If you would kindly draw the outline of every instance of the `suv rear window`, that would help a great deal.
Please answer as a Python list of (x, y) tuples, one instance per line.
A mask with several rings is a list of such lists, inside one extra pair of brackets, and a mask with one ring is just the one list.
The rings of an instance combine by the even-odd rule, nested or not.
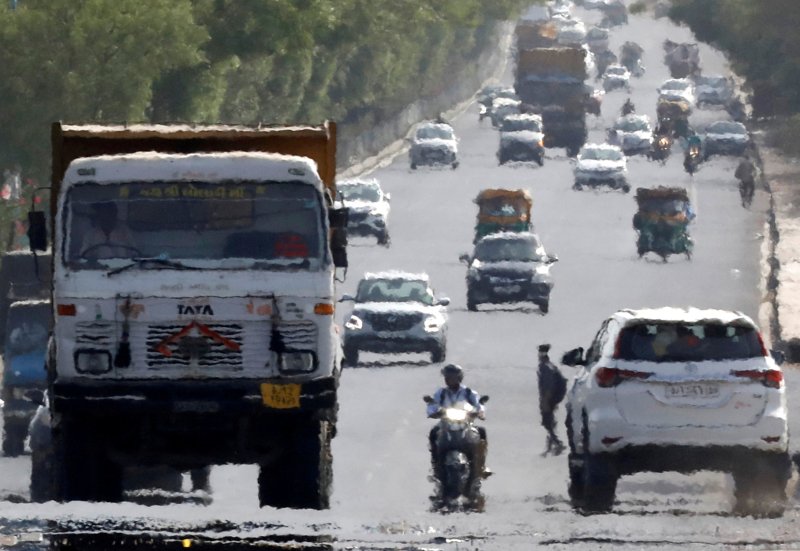
[(763, 346), (755, 328), (744, 326), (717, 324), (641, 323), (624, 328), (620, 334), (615, 355), (616, 359), (661, 362), (671, 362), (731, 360), (764, 356)]

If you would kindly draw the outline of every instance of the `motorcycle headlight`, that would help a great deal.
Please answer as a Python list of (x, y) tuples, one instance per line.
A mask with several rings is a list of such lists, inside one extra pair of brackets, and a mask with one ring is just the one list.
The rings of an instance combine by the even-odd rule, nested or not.
[(363, 325), (363, 321), (359, 317), (355, 315), (351, 315), (350, 319), (345, 323), (345, 328), (352, 330), (358, 330), (362, 329)]
[(101, 374), (111, 371), (111, 355), (109, 351), (86, 350), (78, 350), (75, 354), (75, 368), (78, 373), (89, 374)]
[(440, 331), (442, 327), (442, 320), (435, 316), (430, 316), (425, 319), (424, 324), (424, 330), (427, 332), (432, 333)]
[(661, 147), (665, 147), (669, 145), (669, 139), (666, 137), (661, 137), (658, 141), (658, 145)]
[(445, 410), (445, 418), (449, 421), (463, 421), (467, 419), (467, 411), (461, 409), (453, 408), (449, 408)]
[(289, 351), (278, 355), (278, 368), (281, 373), (308, 373), (314, 371), (316, 367), (316, 355), (310, 351)]

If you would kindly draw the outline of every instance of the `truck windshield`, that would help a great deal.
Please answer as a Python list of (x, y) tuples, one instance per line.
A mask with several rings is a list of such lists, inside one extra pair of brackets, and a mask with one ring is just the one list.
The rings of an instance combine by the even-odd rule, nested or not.
[[(229, 181), (225, 182), (150, 181), (100, 185), (90, 182), (76, 184), (68, 192), (64, 217), (64, 262), (71, 269), (98, 269), (119, 268), (136, 262), (141, 269), (164, 269), (177, 266), (214, 269), (290, 269), (319, 270), (326, 258), (321, 197), (315, 188), (305, 182)], [(140, 262), (144, 259), (158, 259), (162, 262)]]

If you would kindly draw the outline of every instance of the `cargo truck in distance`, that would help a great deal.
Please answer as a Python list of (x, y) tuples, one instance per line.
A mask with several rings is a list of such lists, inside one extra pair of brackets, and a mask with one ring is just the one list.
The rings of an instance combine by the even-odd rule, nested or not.
[(523, 111), (541, 114), (543, 121), (545, 147), (561, 147), (566, 148), (568, 156), (575, 156), (586, 141), (587, 133), (585, 114), (589, 96), (585, 82), (587, 76), (585, 52), (582, 48), (570, 47), (539, 47), (518, 51), (515, 79), (515, 90), (521, 102)]
[[(165, 465), (183, 470), (224, 463), (259, 464), (258, 493), (261, 507), (327, 508), (332, 476), (331, 440), (336, 433), (337, 395), (342, 353), (334, 318), (336, 267), (346, 267), (346, 211), (335, 209), (335, 125), (284, 127), (184, 126), (80, 126), (56, 124), (52, 127), (53, 329), (46, 362), (54, 451), (53, 489), (60, 500), (117, 501), (122, 499), (122, 470), (127, 466)], [(47, 246), (46, 215), (32, 211), (29, 235), (34, 249)]]

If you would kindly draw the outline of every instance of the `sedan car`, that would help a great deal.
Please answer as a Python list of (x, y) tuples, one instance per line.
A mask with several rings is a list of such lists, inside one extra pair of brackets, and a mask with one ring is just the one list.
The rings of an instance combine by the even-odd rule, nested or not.
[(499, 128), (506, 117), (512, 114), (519, 114), (521, 111), (521, 103), (519, 99), (507, 97), (499, 97), (493, 100), (490, 115), (489, 114), (493, 127)]
[(694, 78), (697, 105), (714, 105), (725, 106), (733, 97), (734, 90), (731, 78), (720, 75), (701, 75)]
[(785, 487), (791, 472), (788, 445), (787, 409), (783, 372), (764, 346), (764, 342), (752, 319), (736, 311), (667, 307), (641, 310), (620, 310), (604, 321), (587, 351), (577, 348), (566, 353), (561, 362), (579, 369), (569, 390), (567, 400), (567, 421), (569, 441), (569, 493), (573, 506), (590, 512), (611, 510), (619, 476), (641, 472), (716, 470), (734, 475), (736, 511), (746, 514), (781, 515), (786, 503)]
[(458, 167), (457, 148), (457, 139), (452, 127), (447, 123), (427, 122), (419, 125), (411, 141), (411, 146), (409, 152), (411, 170), (423, 165), (450, 165), (454, 169)]
[(630, 88), (630, 77), (631, 75), (627, 68), (618, 64), (612, 64), (607, 67), (602, 78), (604, 91), (608, 92), (617, 89), (623, 88), (628, 89)]
[(543, 166), (545, 151), (543, 141), (544, 137), (541, 116), (533, 114), (517, 114), (507, 116), (500, 126), (500, 143), (497, 155), (501, 165), (511, 161), (534, 161)]
[(744, 124), (732, 121), (717, 121), (708, 126), (705, 133), (703, 143), (703, 153), (706, 158), (712, 155), (743, 155), (747, 149), (751, 141), (747, 130)]
[(648, 117), (644, 115), (629, 114), (618, 119), (608, 133), (609, 137), (608, 139), (609, 143), (619, 146), (626, 155), (645, 154), (650, 151), (653, 141), (653, 131)]
[(677, 79), (669, 79), (664, 82), (658, 90), (659, 96), (659, 101), (670, 101), (674, 102), (681, 101), (685, 102), (690, 108), (695, 104), (695, 94), (693, 85), (690, 79), (683, 78)]
[(367, 273), (359, 283), (355, 297), (345, 294), (340, 301), (355, 301), (355, 306), (345, 326), (344, 339), (344, 350), (346, 365), (357, 366), (360, 351), (382, 353), (430, 353), (432, 361), (436, 363), (444, 361), (446, 353), (447, 306), (450, 302), (448, 298), (437, 298), (430, 286), (427, 274), (393, 271), (377, 273)]
[(593, 187), (608, 186), (614, 189), (619, 189), (626, 193), (631, 190), (627, 180), (627, 160), (620, 147), (608, 144), (586, 144), (581, 150), (575, 161), (574, 173), (575, 181), (572, 189), (580, 190), (585, 186)]
[(482, 237), (476, 244), (472, 256), (462, 255), (460, 259), (468, 265), (467, 278), (467, 309), (475, 312), (479, 304), (492, 303), (492, 304), (505, 303), (532, 302), (538, 306), (543, 315), (549, 311), (550, 292), (553, 286), (550, 270), (551, 265), (558, 260), (556, 255), (547, 255), (537, 235), (527, 232), (499, 232)]
[(337, 188), (342, 198), (342, 205), (348, 209), (348, 235), (369, 236), (374, 236), (379, 244), (388, 245), (389, 241), (388, 219), (390, 211), (390, 194), (384, 193), (377, 179), (352, 179), (337, 182)]

